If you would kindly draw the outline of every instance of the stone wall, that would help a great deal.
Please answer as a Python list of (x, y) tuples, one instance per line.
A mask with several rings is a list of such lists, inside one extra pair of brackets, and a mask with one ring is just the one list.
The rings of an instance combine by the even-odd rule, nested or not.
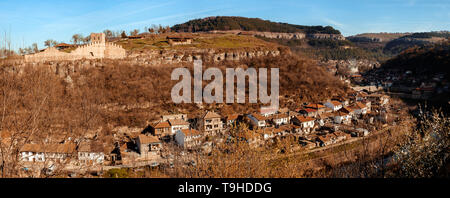
[(120, 59), (126, 57), (126, 51), (120, 46), (113, 43), (105, 43), (95, 42), (90, 44), (78, 47), (73, 51), (69, 53), (64, 52), (60, 51), (53, 47), (47, 48), (42, 52), (34, 54), (29, 55), (25, 55), (25, 62), (34, 62), (57, 61), (69, 60), (88, 59), (104, 59), (102, 58), (111, 59)]

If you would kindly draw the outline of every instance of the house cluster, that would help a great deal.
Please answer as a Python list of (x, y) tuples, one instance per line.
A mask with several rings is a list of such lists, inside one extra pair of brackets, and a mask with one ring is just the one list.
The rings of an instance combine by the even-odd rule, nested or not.
[[(301, 144), (309, 147), (324, 146), (342, 141), (357, 136), (364, 136), (369, 134), (368, 130), (361, 128), (357, 128), (357, 124), (361, 122), (368, 122), (372, 123), (376, 120), (385, 121), (387, 104), (389, 103), (389, 97), (385, 95), (376, 93), (369, 94), (363, 91), (353, 93), (346, 96), (334, 97), (328, 100), (318, 103), (306, 103), (295, 109), (291, 110), (287, 108), (276, 109), (269, 107), (262, 107), (258, 113), (222, 115), (212, 111), (208, 111), (198, 118), (187, 118), (187, 114), (165, 115), (158, 121), (150, 124), (139, 137), (142, 139), (151, 139), (151, 145), (140, 146), (139, 150), (151, 151), (152, 144), (159, 152), (162, 141), (172, 142), (186, 149), (195, 149), (205, 145), (213, 138), (205, 138), (208, 137), (222, 137), (229, 138), (234, 136), (251, 144), (259, 145), (274, 138), (292, 135), (298, 136)], [(239, 123), (245, 123), (249, 127), (246, 129), (240, 129), (238, 133), (227, 133), (232, 128), (238, 126)]]
[(61, 163), (71, 163), (73, 159), (76, 159), (76, 164), (81, 166), (86, 165), (102, 165), (105, 161), (105, 155), (112, 152), (106, 150), (109, 148), (103, 146), (103, 143), (99, 142), (82, 142), (78, 144), (71, 142), (60, 144), (26, 144), (22, 146), (19, 152), (20, 154), (20, 161), (25, 162), (38, 162)]
[[(283, 108), (277, 109), (269, 107), (263, 107), (257, 113), (221, 115), (213, 111), (207, 111), (195, 118), (188, 118), (188, 114), (180, 114), (162, 115), (158, 121), (149, 122), (144, 130), (138, 128), (123, 135), (119, 132), (115, 135), (123, 137), (120, 141), (115, 140), (110, 143), (92, 140), (88, 141), (70, 141), (60, 144), (25, 144), (20, 150), (20, 159), (24, 162), (59, 162), (63, 163), (75, 159), (75, 165), (133, 165), (140, 164), (145, 165), (160, 162), (164, 155), (166, 143), (176, 145), (182, 149), (191, 150), (204, 150), (213, 145), (214, 140), (227, 140), (235, 138), (256, 146), (261, 145), (276, 138), (282, 138), (288, 136), (295, 136), (300, 146), (311, 148), (333, 144), (357, 136), (364, 136), (369, 134), (368, 130), (356, 127), (359, 122), (372, 122), (376, 119), (381, 121), (386, 120), (386, 109), (389, 102), (389, 97), (385, 95), (376, 93), (371, 94), (361, 91), (344, 96), (334, 97), (323, 102), (313, 103), (305, 103), (294, 109)], [(241, 123), (248, 127), (240, 128), (232, 133), (229, 131), (238, 127)]]
[(429, 73), (413, 74), (413, 71), (407, 70), (397, 70), (392, 69), (388, 70), (382, 70), (368, 74), (361, 83), (369, 85), (375, 85), (379, 87), (382, 87), (386, 90), (392, 93), (401, 93), (405, 97), (416, 99), (428, 99), (434, 95), (437, 94), (447, 93), (450, 92), (450, 83), (446, 77), (445, 73)]

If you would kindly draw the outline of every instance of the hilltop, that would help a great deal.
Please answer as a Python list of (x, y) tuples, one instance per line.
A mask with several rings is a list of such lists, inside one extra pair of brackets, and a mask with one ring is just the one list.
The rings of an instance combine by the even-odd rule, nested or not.
[(341, 34), (339, 30), (337, 30), (330, 26), (310, 26), (296, 25), (285, 23), (274, 22), (257, 18), (251, 18), (231, 16), (217, 16), (215, 17), (207, 17), (207, 18), (191, 20), (185, 23), (174, 25), (171, 29), (177, 32), (204, 32), (218, 30), (224, 31), (231, 30), (255, 31), (264, 32), (298, 33), (296, 32), (311, 34), (315, 34), (319, 33), (326, 34)]

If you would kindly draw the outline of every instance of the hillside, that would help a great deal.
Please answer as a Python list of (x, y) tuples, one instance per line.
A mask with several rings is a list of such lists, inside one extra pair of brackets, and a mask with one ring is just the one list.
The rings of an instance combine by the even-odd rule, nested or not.
[(351, 41), (357, 46), (368, 51), (375, 51), (383, 54), (387, 57), (392, 57), (396, 55), (409, 48), (416, 46), (423, 46), (429, 44), (437, 43), (442, 41), (447, 40), (450, 34), (448, 31), (440, 31), (438, 32), (429, 32), (407, 33), (365, 33), (347, 37), (347, 40)]
[(215, 17), (207, 17), (207, 18), (191, 20), (185, 23), (181, 24), (174, 25), (171, 29), (177, 32), (204, 32), (216, 30), (226, 31), (229, 30), (257, 31), (264, 32), (273, 32), (294, 33), (298, 32), (310, 34), (322, 33), (323, 34), (340, 34), (340, 31), (335, 29), (330, 26), (310, 26), (296, 25), (285, 23), (272, 22), (268, 20), (264, 20), (257, 18), (236, 17), (226, 16), (219, 16)]

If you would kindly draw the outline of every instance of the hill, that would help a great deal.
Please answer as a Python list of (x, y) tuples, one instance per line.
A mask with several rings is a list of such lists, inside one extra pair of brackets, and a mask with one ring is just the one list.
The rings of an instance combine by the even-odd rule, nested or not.
[(368, 51), (377, 51), (382, 53), (387, 57), (393, 57), (398, 54), (407, 49), (416, 46), (422, 46), (435, 43), (441, 42), (448, 39), (450, 34), (448, 31), (439, 31), (435, 32), (429, 32), (407, 33), (365, 33), (347, 37), (347, 40), (351, 41), (357, 46)]
[(191, 20), (185, 23), (175, 25), (170, 29), (177, 32), (204, 32), (216, 30), (224, 31), (231, 30), (255, 31), (266, 32), (271, 32), (294, 33), (299, 32), (309, 34), (315, 34), (319, 33), (326, 34), (341, 34), (339, 30), (337, 30), (330, 26), (311, 26), (295, 25), (286, 23), (282, 23), (274, 22), (268, 20), (264, 20), (257, 18), (252, 18), (229, 16), (218, 16), (216, 17), (207, 17), (207, 18)]

